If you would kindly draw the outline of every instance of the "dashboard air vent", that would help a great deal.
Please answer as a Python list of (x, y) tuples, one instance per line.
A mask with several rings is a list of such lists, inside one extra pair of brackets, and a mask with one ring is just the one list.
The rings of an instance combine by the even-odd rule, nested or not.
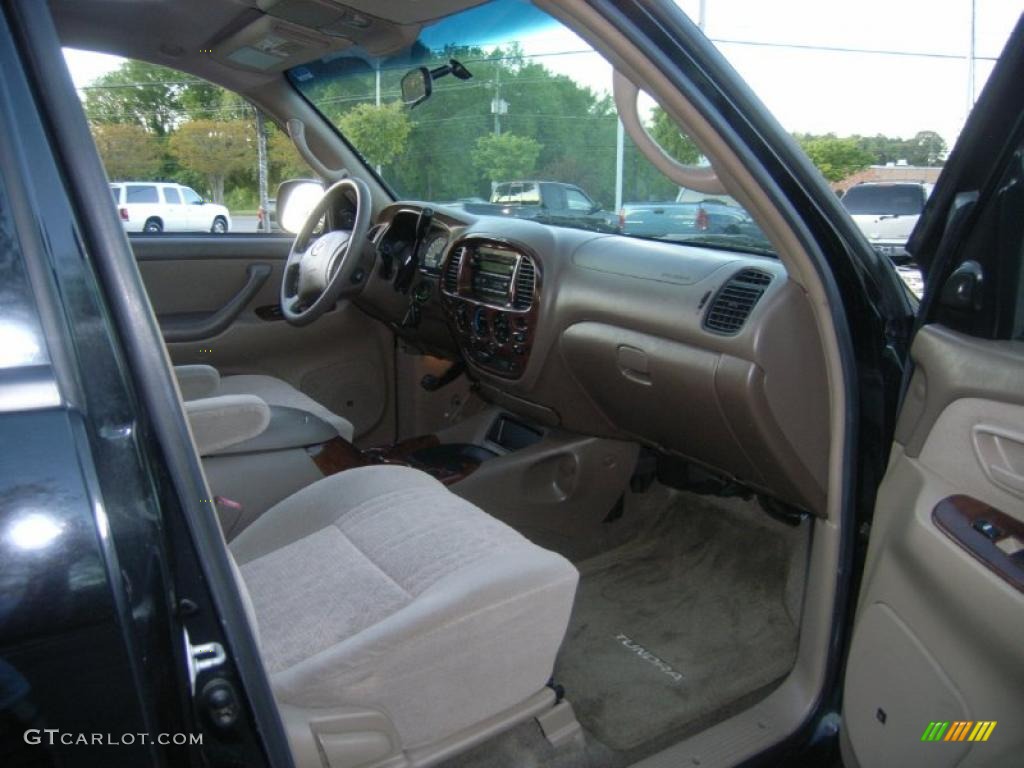
[(712, 301), (705, 316), (704, 325), (707, 329), (725, 334), (734, 334), (739, 332), (753, 309), (772, 279), (772, 275), (757, 269), (744, 269), (728, 280)]
[(445, 291), (450, 294), (456, 294), (458, 289), (458, 280), (461, 263), (465, 249), (460, 248), (452, 252), (445, 270), (443, 281), (443, 286)]
[(516, 278), (514, 308), (523, 310), (528, 309), (532, 306), (535, 289), (535, 268), (533, 262), (528, 258), (524, 257), (520, 264)]

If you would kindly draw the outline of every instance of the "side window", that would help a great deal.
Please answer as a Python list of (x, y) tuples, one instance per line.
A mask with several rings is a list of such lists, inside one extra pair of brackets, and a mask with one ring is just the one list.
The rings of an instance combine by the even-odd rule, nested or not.
[(587, 212), (593, 208), (591, 201), (579, 190), (571, 188), (566, 189), (567, 206), (569, 210)]
[(115, 205), (119, 203), (120, 199), (121, 187), (117, 185), (111, 185), (111, 191), (113, 200)]
[(127, 185), (125, 188), (126, 192), (125, 199), (125, 204), (155, 204), (159, 203), (156, 185)]
[[(277, 186), (287, 178), (316, 178), (285, 133), (238, 95), (186, 73), (139, 61), (76, 50), (75, 61), (89, 64), (71, 69), (99, 154), (111, 181), (114, 200), (126, 208), (119, 216), (127, 232), (203, 232), (260, 233), (278, 232), (275, 201)], [(188, 209), (163, 213), (153, 208), (140, 215), (130, 208), (137, 205), (187, 205)], [(261, 146), (265, 147), (266, 172), (261, 178)], [(118, 200), (115, 186), (124, 186), (125, 194)], [(155, 182), (173, 185), (157, 188)], [(266, 142), (258, 141), (262, 131)]]

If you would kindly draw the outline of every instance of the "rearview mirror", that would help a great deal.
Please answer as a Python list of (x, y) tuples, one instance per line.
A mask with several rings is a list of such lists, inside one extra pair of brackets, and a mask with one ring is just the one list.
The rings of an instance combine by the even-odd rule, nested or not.
[(433, 81), (444, 76), (451, 75), (462, 81), (472, 78), (472, 73), (456, 59), (449, 59), (448, 63), (433, 69), (422, 67), (411, 70), (402, 78), (401, 83), (402, 100), (405, 105), (411, 108), (429, 99), (432, 93), (432, 85)]
[(430, 71), (424, 66), (410, 71), (403, 76), (401, 83), (402, 100), (405, 105), (411, 108), (427, 100), (432, 92), (432, 79)]
[(324, 194), (324, 188), (321, 182), (315, 180), (301, 179), (283, 181), (278, 187), (277, 196), (277, 219), (282, 230), (294, 234), (299, 232), (313, 210), (320, 201)]

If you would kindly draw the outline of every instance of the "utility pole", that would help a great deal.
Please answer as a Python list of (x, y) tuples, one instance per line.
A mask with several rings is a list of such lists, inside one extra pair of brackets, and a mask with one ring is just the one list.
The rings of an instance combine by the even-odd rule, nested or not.
[(976, 0), (970, 0), (970, 21), (969, 28), (970, 32), (969, 49), (967, 65), (967, 115), (972, 110), (975, 102), (975, 69), (976, 47)]
[(494, 135), (501, 136), (501, 115), (508, 113), (508, 102), (502, 99), (500, 95), (500, 75), (501, 69), (499, 64), (496, 69), (496, 73), (494, 82), (495, 90), (495, 95), (491, 105), (491, 110), (494, 117)]
[(267, 146), (267, 135), (264, 115), (260, 109), (255, 108), (256, 122), (258, 165), (258, 181), (259, 205), (263, 213), (263, 219), (261, 223), (261, 229), (265, 232), (270, 232), (270, 213), (268, 209), (268, 193), (267, 189), (268, 179)]
[[(375, 70), (375, 106), (380, 109), (381, 103), (381, 79), (380, 60), (377, 58)], [(375, 170), (378, 176), (380, 176), (382, 171), (380, 164), (376, 164)]]
[(620, 117), (617, 121), (616, 148), (615, 185), (615, 212), (622, 211), (623, 201), (623, 178), (624, 156), (624, 126)]

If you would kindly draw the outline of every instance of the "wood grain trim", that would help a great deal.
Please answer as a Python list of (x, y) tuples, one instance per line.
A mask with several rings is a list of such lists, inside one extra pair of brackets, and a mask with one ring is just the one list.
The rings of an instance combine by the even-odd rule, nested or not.
[[(1010, 556), (996, 544), (1012, 536), (1024, 543), (1024, 521), (1019, 520), (981, 501), (965, 495), (954, 495), (939, 502), (933, 510), (932, 518), (938, 528), (989, 569), (1020, 592), (1024, 592), (1024, 552)], [(982, 520), (989, 522), (1000, 530), (1000, 534), (994, 541), (974, 528), (975, 523)]]
[(389, 446), (362, 450), (340, 436), (313, 448), (309, 452), (314, 463), (324, 476), (363, 466), (384, 465), (412, 466), (427, 472), (446, 485), (451, 485), (464, 479), (480, 467), (480, 463), (466, 460), (455, 473), (441, 468), (420, 465), (412, 460), (411, 456), (418, 451), (440, 445), (439, 439), (434, 434), (408, 439)]

